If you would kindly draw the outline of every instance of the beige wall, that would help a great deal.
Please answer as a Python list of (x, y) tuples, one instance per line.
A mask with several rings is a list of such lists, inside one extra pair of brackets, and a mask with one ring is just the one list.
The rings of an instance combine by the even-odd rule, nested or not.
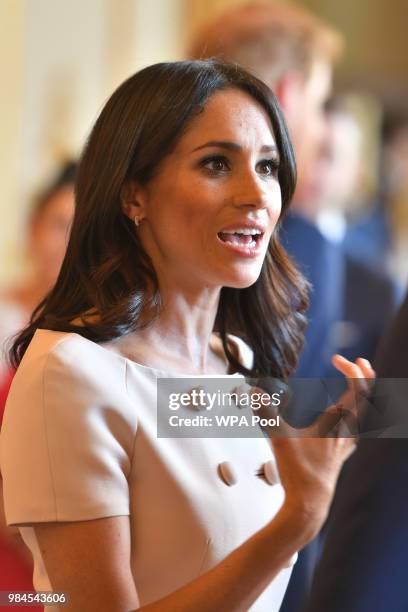
[(4, 49), (0, 57), (2, 79), (2, 97), (0, 165), (3, 180), (0, 185), (0, 209), (2, 220), (0, 232), (0, 284), (6, 284), (23, 269), (21, 254), (23, 244), (24, 222), (31, 195), (55, 169), (58, 161), (69, 155), (77, 154), (92, 124), (107, 97), (122, 80), (140, 67), (156, 61), (177, 59), (181, 53), (181, 0), (172, 0), (58, 0), (0, 0), (1, 41)]
[(2, 80), (1, 87), (0, 140), (1, 195), (0, 202), (1, 221), (0, 226), (0, 259), (3, 265), (3, 276), (6, 276), (5, 263), (11, 260), (18, 238), (19, 217), (16, 209), (21, 198), (22, 187), (20, 177), (21, 135), (24, 48), (24, 40), (25, 36), (24, 27), (24, 8), (22, 0), (3, 0), (0, 4), (0, 72)]
[(407, 42), (408, 6), (407, 0), (344, 0), (333, 2), (325, 0), (301, 0), (302, 4), (309, 7), (328, 19), (345, 33), (347, 45), (344, 61), (339, 67), (339, 81), (343, 84), (369, 87), (372, 91), (381, 95), (387, 103), (406, 109), (408, 104), (408, 46)]
[(189, 34), (193, 32), (199, 26), (207, 21), (212, 19), (214, 15), (228, 7), (231, 7), (246, 4), (249, 0), (198, 0), (192, 1), (188, 0), (184, 0), (185, 19), (188, 26)]

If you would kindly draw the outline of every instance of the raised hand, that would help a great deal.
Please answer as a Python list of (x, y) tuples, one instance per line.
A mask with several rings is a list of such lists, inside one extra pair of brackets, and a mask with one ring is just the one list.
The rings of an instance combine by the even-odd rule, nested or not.
[(359, 409), (357, 397), (368, 393), (375, 374), (369, 362), (364, 359), (357, 359), (355, 363), (351, 362), (339, 355), (335, 355), (332, 360), (336, 368), (346, 376), (349, 388), (335, 405), (331, 406), (309, 427), (298, 429), (291, 426), (281, 418), (279, 430), (271, 428), (268, 432), (274, 450), (281, 481), (286, 493), (286, 503), (298, 508), (299, 512), (306, 513), (317, 532), (326, 517), (333, 496), (338, 476), (344, 462), (355, 449), (357, 438), (350, 435), (350, 418), (357, 418)]

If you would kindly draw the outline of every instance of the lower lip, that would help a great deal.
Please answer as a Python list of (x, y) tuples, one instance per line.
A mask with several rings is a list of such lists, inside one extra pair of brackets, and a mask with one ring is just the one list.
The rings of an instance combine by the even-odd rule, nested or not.
[(251, 248), (245, 245), (233, 244), (229, 242), (225, 242), (219, 238), (218, 234), (217, 236), (218, 242), (223, 246), (229, 250), (245, 258), (253, 258), (257, 257), (261, 255), (263, 251), (262, 245), (264, 237), (263, 235), (257, 242), (255, 247)]

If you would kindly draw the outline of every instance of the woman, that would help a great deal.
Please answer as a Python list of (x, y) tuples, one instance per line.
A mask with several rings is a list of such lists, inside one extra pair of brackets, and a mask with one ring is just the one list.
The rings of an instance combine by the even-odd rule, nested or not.
[(0, 292), (0, 342), (1, 346), (0, 365), (0, 385), (9, 372), (7, 365), (6, 354), (10, 347), (10, 337), (25, 326), (34, 308), (54, 285), (62, 263), (67, 245), (69, 230), (74, 214), (74, 187), (76, 168), (76, 162), (65, 162), (51, 182), (45, 186), (37, 196), (27, 224), (26, 252), (28, 267), (28, 273), (19, 282), (4, 289)]
[[(46, 185), (36, 197), (27, 228), (27, 252), (29, 267), (28, 274), (17, 283), (0, 292), (0, 426), (2, 422), (4, 407), (14, 371), (8, 367), (6, 356), (10, 346), (11, 338), (26, 325), (33, 309), (54, 285), (65, 253), (69, 229), (74, 213), (74, 186), (76, 165), (73, 161), (63, 165), (51, 182)], [(7, 528), (4, 521), (2, 487), (2, 482), (0, 477), (0, 590), (28, 591), (32, 590), (32, 558), (22, 541), (16, 529)], [(3, 612), (14, 609), (12, 605), (3, 607)], [(39, 607), (30, 607), (29, 610), (39, 610)]]
[[(157, 377), (171, 377), (217, 375), (236, 383), (238, 375), (288, 377), (300, 351), (306, 301), (304, 283), (279, 244), (276, 227), (289, 202), (295, 185), (294, 157), (285, 126), (273, 95), (265, 85), (239, 68), (212, 62), (179, 62), (149, 66), (126, 81), (111, 97), (96, 123), (81, 159), (76, 186), (76, 212), (67, 252), (57, 284), (14, 345), (14, 362), (21, 362), (7, 406), (2, 445), (7, 522), (18, 525), (36, 560), (35, 588), (69, 593), (68, 610), (128, 611), (132, 609), (170, 611), (278, 611), (289, 578), (291, 557), (318, 531), (326, 515), (340, 467), (351, 449), (348, 439), (275, 439), (273, 450), (265, 438), (157, 438), (156, 405)], [(344, 362), (339, 357), (336, 364), (348, 376), (373, 376), (369, 364)], [(276, 459), (282, 484), (266, 478)]]

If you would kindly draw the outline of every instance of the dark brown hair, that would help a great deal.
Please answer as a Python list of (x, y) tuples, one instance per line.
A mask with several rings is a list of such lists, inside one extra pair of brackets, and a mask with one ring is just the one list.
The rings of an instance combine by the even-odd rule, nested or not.
[[(281, 188), (283, 211), (287, 209), (295, 187), (296, 173), (294, 156), (284, 120), (275, 98), (265, 84), (236, 66), (210, 61), (185, 61), (158, 64), (145, 68), (125, 81), (113, 94), (102, 111), (85, 146), (77, 174), (75, 216), (64, 262), (54, 288), (33, 313), (30, 323), (17, 338), (10, 354), (14, 366), (18, 365), (37, 328), (74, 332), (96, 342), (108, 341), (140, 328), (140, 315), (143, 310), (144, 325), (149, 324), (160, 311), (161, 305), (159, 287), (155, 271), (139, 240), (133, 224), (121, 210), (121, 196), (124, 185), (132, 179), (145, 185), (159, 169), (161, 160), (170, 153), (192, 118), (204, 108), (207, 101), (217, 91), (234, 88), (244, 91), (259, 103), (270, 117), (281, 159), (278, 176)], [(304, 311), (307, 303), (306, 283), (287, 256), (274, 231), (260, 276), (251, 287), (243, 289), (222, 288), (215, 327), (220, 333), (228, 360), (236, 370), (248, 375), (268, 375), (287, 377), (294, 368), (303, 343)], [(254, 352), (254, 367), (249, 371), (239, 363), (227, 344), (228, 333), (236, 333), (246, 340)], [(82, 325), (72, 323), (80, 317)], [(97, 318), (87, 315), (96, 312)]]

